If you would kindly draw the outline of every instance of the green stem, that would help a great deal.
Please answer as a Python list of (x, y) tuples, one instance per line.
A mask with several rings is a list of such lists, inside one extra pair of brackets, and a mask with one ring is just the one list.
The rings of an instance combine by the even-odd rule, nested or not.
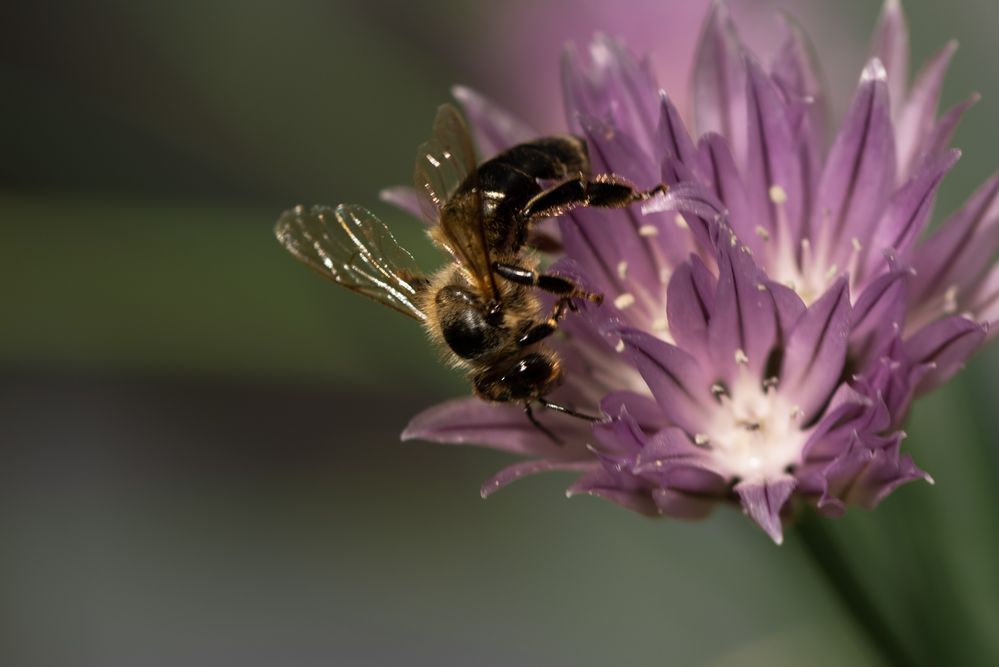
[(854, 574), (843, 557), (843, 553), (831, 536), (825, 524), (829, 521), (809, 511), (799, 519), (795, 529), (805, 550), (826, 582), (854, 621), (858, 630), (868, 639), (886, 665), (894, 667), (908, 667), (918, 663), (909, 653), (894, 631), (885, 620), (860, 580)]

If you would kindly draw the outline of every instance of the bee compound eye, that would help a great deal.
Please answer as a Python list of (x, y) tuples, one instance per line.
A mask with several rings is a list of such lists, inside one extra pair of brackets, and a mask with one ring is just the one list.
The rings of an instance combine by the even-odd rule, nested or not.
[(493, 328), (486, 321), (482, 313), (474, 307), (468, 306), (457, 310), (441, 323), (442, 334), (449, 347), (460, 357), (467, 359), (474, 359), (490, 351)]

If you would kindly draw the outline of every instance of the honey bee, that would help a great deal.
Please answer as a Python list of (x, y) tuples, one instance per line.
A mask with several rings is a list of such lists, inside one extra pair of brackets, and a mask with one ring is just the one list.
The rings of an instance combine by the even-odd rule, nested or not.
[[(531, 423), (555, 439), (535, 418), (531, 404), (585, 419), (596, 419), (547, 399), (548, 394), (557, 386), (563, 373), (556, 353), (544, 344), (577, 299), (600, 303), (603, 295), (589, 293), (568, 278), (537, 270), (537, 259), (524, 251), (532, 246), (530, 235), (535, 221), (562, 214), (578, 206), (623, 207), (665, 192), (663, 184), (646, 192), (611, 174), (592, 176), (586, 141), (571, 135), (548, 136), (517, 145), (478, 165), (469, 132), (458, 110), (446, 103), (438, 109), (430, 139), (419, 147), (415, 169), (415, 182), (424, 214), (433, 224), (429, 236), (453, 261), (430, 276), (422, 273), (409, 253), (398, 245), (385, 225), (366, 209), (356, 205), (297, 207), (282, 214), (275, 227), (276, 239), (297, 259), (337, 283), (420, 321), (450, 364), (466, 371), (476, 396), (487, 401), (521, 403)], [(557, 297), (551, 312), (544, 313), (535, 290), (547, 291)]]

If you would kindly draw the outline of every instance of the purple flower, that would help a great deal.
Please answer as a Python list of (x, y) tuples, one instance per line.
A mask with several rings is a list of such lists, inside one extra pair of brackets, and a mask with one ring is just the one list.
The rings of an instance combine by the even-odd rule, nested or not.
[[(623, 175), (645, 189), (664, 181), (686, 195), (647, 204), (644, 211), (579, 209), (556, 222), (565, 251), (555, 267), (608, 296), (603, 306), (589, 306), (564, 321), (565, 337), (555, 343), (564, 360), (566, 381), (554, 398), (578, 406), (598, 405), (605, 419), (593, 425), (555, 414), (541, 417), (566, 443), (560, 447), (530, 425), (517, 407), (462, 399), (439, 405), (414, 418), (402, 438), (480, 444), (529, 457), (500, 472), (482, 486), (483, 497), (525, 475), (552, 469), (581, 472), (567, 493), (597, 495), (644, 514), (700, 519), (721, 502), (736, 503), (778, 544), (793, 499), (837, 516), (850, 504), (871, 509), (900, 484), (929, 477), (901, 452), (903, 422), (914, 398), (946, 382), (991, 334), (989, 324), (999, 318), (999, 274), (991, 261), (999, 241), (999, 175), (992, 178), (932, 234), (925, 235), (938, 185), (960, 155), (947, 144), (973, 97), (937, 117), (937, 103), (953, 44), (947, 45), (906, 88), (908, 52), (904, 18), (896, 0), (888, 0), (854, 98), (839, 128), (827, 143), (827, 101), (806, 38), (790, 24), (774, 60), (764, 67), (744, 48), (724, 6), (716, 5), (705, 23), (692, 80), (694, 136), (668, 94), (660, 90), (650, 66), (613, 40), (598, 36), (585, 54), (568, 52), (562, 78), (569, 127), (588, 140), (595, 170)], [(509, 114), (470, 90), (457, 90), (484, 154), (497, 151), (531, 134)]]

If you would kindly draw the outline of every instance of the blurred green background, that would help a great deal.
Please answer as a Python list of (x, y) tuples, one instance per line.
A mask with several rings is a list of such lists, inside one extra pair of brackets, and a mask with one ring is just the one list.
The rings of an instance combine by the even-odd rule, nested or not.
[[(297, 203), (361, 202), (379, 213), (428, 266), (435, 260), (419, 224), (377, 202), (378, 188), (408, 181), (415, 146), (426, 136), (434, 110), (456, 81), (479, 88), (539, 121), (559, 91), (539, 89), (543, 99), (516, 100), (534, 71), (511, 70), (504, 50), (563, 36), (565, 26), (532, 24), (518, 13), (538, 3), (240, 2), (13, 1), (0, 8), (0, 420), (0, 665), (655, 665), (876, 664), (876, 655), (807, 559), (794, 532), (780, 549), (731, 509), (698, 524), (647, 521), (594, 499), (564, 500), (567, 478), (554, 475), (526, 481), (483, 503), (478, 484), (509, 459), (485, 450), (397, 442), (409, 415), (440, 400), (468, 392), (461, 378), (441, 368), (418, 326), (325, 282), (292, 261), (271, 236), (279, 211)], [(897, 632), (922, 657), (943, 659), (941, 637), (967, 651), (950, 664), (985, 664), (999, 649), (999, 536), (995, 399), (999, 355), (990, 349), (948, 388), (919, 404), (910, 426), (909, 450), (938, 483), (902, 488), (875, 513), (854, 511), (832, 528)], [(984, 96), (956, 137), (965, 157), (946, 183), (938, 210), (950, 211), (999, 164), (999, 89), (993, 34), (999, 8), (985, 0), (945, 3), (906, 1), (917, 64), (953, 36), (962, 42), (945, 89), (945, 106), (978, 89)], [(865, 0), (825, 3), (733, 2), (751, 15), (786, 6), (815, 31), (834, 90), (848, 90), (859, 71), (878, 3)], [(674, 45), (678, 67), (686, 68), (688, 40)], [(537, 63), (538, 77), (554, 77), (555, 61)]]

